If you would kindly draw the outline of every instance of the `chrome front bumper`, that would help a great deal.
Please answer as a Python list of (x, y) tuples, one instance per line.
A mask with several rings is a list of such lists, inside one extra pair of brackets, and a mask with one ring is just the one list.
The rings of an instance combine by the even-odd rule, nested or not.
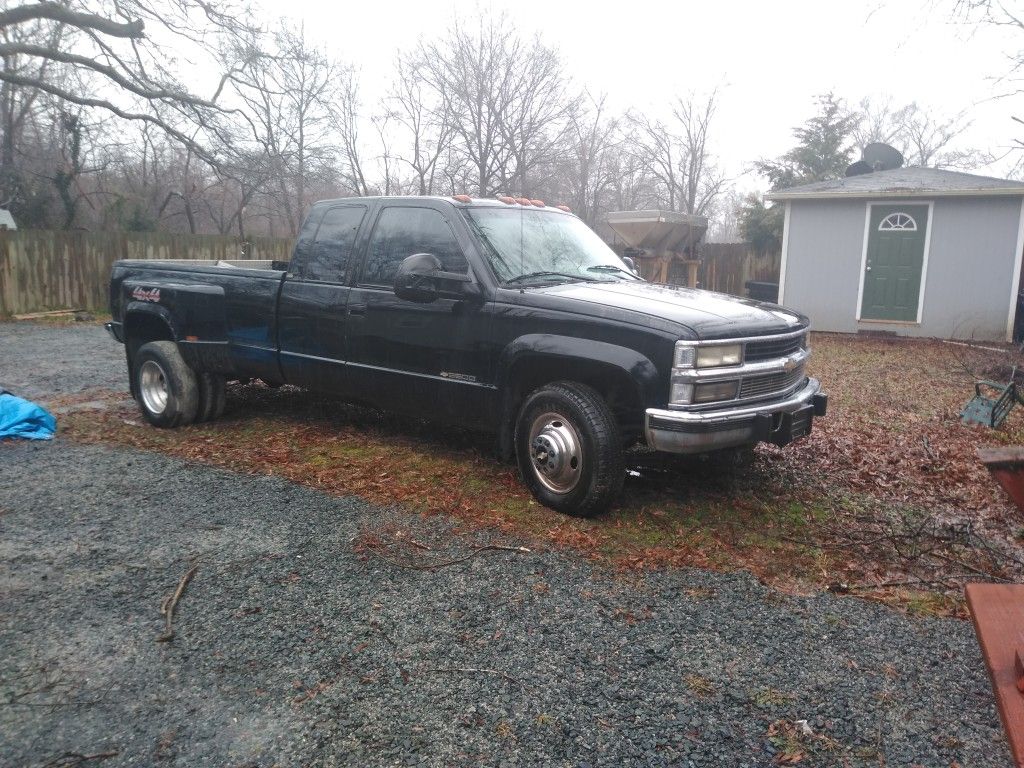
[(809, 433), (815, 416), (824, 416), (827, 408), (827, 399), (818, 380), (809, 377), (801, 389), (784, 399), (716, 410), (690, 411), (659, 409), (646, 409), (645, 433), (648, 446), (658, 450), (676, 453), (693, 454), (745, 445), (763, 441), (784, 445)]

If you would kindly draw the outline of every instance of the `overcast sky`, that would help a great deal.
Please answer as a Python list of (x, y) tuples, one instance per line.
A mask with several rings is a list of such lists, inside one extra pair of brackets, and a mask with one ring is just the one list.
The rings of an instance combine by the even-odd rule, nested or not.
[[(540, 32), (545, 42), (562, 52), (567, 77), (596, 93), (605, 92), (614, 108), (663, 112), (674, 94), (721, 90), (714, 149), (730, 174), (740, 178), (754, 158), (778, 156), (793, 144), (791, 129), (811, 115), (814, 95), (830, 90), (855, 103), (865, 96), (891, 95), (898, 104), (914, 100), (944, 114), (966, 110), (973, 123), (960, 144), (1002, 154), (1024, 130), (1010, 115), (1024, 115), (1024, 98), (992, 98), (1011, 87), (994, 79), (1009, 72), (1007, 52), (1024, 48), (1024, 33), (989, 26), (969, 27), (952, 18), (953, 0), (910, 0), (860, 3), (829, 0), (714, 0), (710, 2), (616, 2), (439, 0), (348, 3), (293, 0), (268, 5), (268, 22), (279, 13), (305, 22), (307, 33), (362, 70), (363, 99), (369, 106), (384, 90), (397, 50), (413, 47), (420, 36), (442, 35), (456, 14), (471, 17), (477, 8), (506, 13), (523, 32)], [(1003, 174), (1013, 165), (1006, 160), (977, 172)], [(759, 181), (749, 175), (736, 180), (741, 188), (757, 188)]]

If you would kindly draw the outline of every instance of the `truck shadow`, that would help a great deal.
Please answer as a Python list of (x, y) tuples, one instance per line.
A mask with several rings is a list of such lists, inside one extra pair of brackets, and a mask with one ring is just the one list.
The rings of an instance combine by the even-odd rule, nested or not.
[[(449, 425), (390, 413), (291, 386), (272, 388), (257, 382), (249, 384), (234, 384), (229, 387), (227, 409), (221, 420), (244, 430), (248, 421), (268, 419), (279, 424), (282, 431), (303, 429), (303, 441), (342, 433), (368, 443), (387, 442), (455, 460), (474, 461), (477, 471), (514, 472), (514, 466), (498, 460), (495, 436)], [(765, 461), (767, 449), (745, 455), (729, 452), (693, 457), (658, 453), (637, 445), (626, 452), (625, 492), (617, 507), (629, 508), (670, 499), (676, 503), (711, 498), (727, 498), (731, 495), (764, 490), (780, 483), (779, 471), (772, 460)]]

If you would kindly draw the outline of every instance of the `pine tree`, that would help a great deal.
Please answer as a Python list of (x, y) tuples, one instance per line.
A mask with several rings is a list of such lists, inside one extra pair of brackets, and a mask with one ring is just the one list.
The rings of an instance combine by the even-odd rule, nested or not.
[[(851, 161), (853, 150), (851, 138), (859, 122), (859, 116), (849, 111), (841, 99), (830, 93), (817, 96), (819, 112), (793, 131), (798, 144), (776, 160), (761, 160), (754, 163), (757, 171), (768, 178), (773, 191), (802, 184), (842, 177)], [(766, 206), (755, 194), (748, 197), (738, 211), (740, 231), (746, 241), (751, 243), (760, 253), (779, 249), (783, 232), (783, 207), (779, 205)]]
[(781, 246), (781, 238), (783, 226), (783, 206), (773, 205), (767, 207), (758, 195), (752, 194), (746, 197), (738, 212), (738, 229), (745, 242), (750, 243), (758, 253), (763, 254), (778, 251)]
[(851, 160), (852, 152), (851, 137), (858, 124), (858, 116), (848, 110), (842, 100), (837, 98), (831, 92), (817, 97), (820, 112), (793, 131), (799, 143), (777, 160), (762, 160), (755, 163), (756, 170), (769, 179), (773, 191), (800, 184), (842, 177)]

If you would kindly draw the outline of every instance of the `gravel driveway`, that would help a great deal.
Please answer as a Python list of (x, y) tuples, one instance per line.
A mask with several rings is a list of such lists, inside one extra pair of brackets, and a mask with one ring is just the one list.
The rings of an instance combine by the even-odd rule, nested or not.
[[(275, 479), (244, 476), (129, 450), (77, 445), (59, 438), (47, 444), (0, 442), (0, 765), (179, 766), (361, 765), (769, 766), (788, 748), (808, 751), (802, 765), (1009, 766), (973, 632), (960, 620), (912, 619), (872, 603), (826, 595), (794, 599), (765, 588), (746, 575), (680, 569), (633, 577), (604, 572), (561, 553), (488, 551), (436, 571), (400, 567), (361, 550), (358, 543), (376, 531), (404, 531), (433, 552), (456, 560), (480, 544), (450, 530), (448, 523), (325, 495)], [(105, 355), (105, 337), (77, 327), (69, 348), (65, 329), (0, 327), (0, 383), (19, 382), (45, 395), (56, 388), (123, 387), (120, 355)], [(199, 565), (175, 612), (173, 640), (162, 642), (161, 603), (193, 564)], [(786, 742), (788, 723), (802, 719), (814, 734), (795, 747)], [(46, 363), (38, 379), (34, 362), (57, 357), (60, 371)]]
[(33, 400), (59, 395), (76, 393), (95, 388), (127, 391), (128, 382), (123, 347), (110, 338), (101, 325), (91, 323), (57, 326), (21, 322), (17, 323), (0, 323), (0, 386), (19, 396)]

